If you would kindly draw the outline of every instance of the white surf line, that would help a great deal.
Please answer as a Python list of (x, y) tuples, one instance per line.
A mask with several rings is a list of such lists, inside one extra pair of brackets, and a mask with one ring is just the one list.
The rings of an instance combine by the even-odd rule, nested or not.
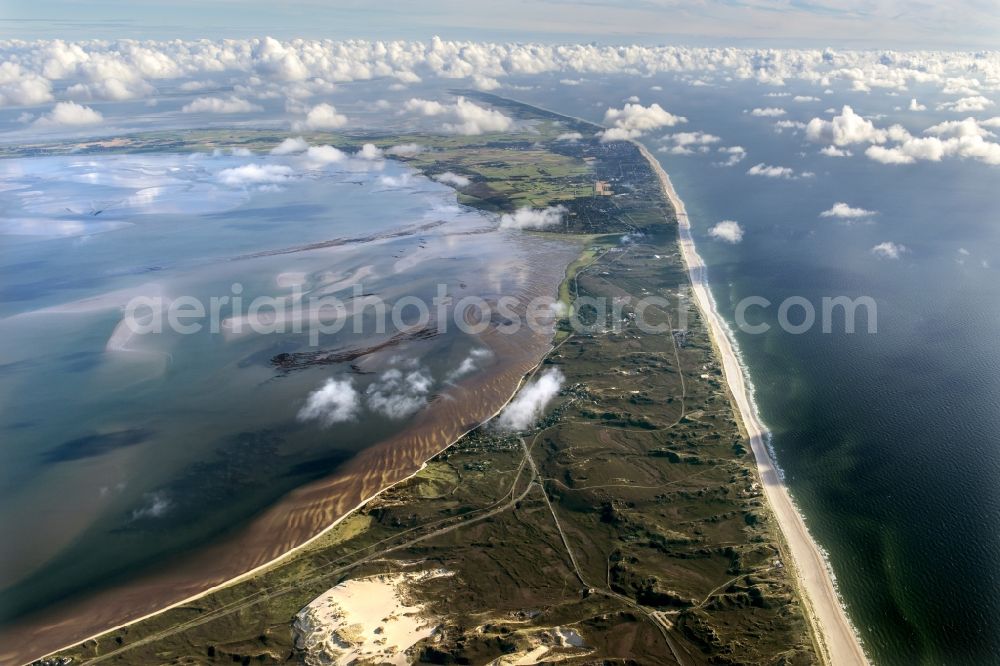
[(869, 663), (854, 629), (841, 603), (828, 562), (809, 532), (785, 485), (766, 444), (769, 432), (761, 420), (728, 327), (719, 314), (708, 286), (706, 266), (695, 248), (688, 215), (667, 174), (659, 163), (642, 144), (634, 142), (659, 178), (664, 193), (675, 208), (679, 230), (679, 243), (698, 306), (709, 328), (710, 334), (722, 360), (725, 378), (749, 437), (758, 470), (769, 505), (778, 522), (793, 559), (808, 618), (816, 636), (820, 639), (825, 661), (835, 666), (864, 665)]

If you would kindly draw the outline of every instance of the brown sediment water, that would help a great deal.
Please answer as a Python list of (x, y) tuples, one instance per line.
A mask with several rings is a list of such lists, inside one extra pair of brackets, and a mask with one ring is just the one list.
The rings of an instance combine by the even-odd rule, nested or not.
[[(332, 475), (292, 491), (247, 524), (233, 536), (167, 564), (154, 574), (50, 607), (0, 629), (0, 664), (22, 664), (193, 600), (219, 588), (235, 582), (308, 544), (368, 500), (419, 471), (427, 461), (469, 431), (496, 415), (517, 390), (523, 378), (543, 359), (551, 345), (553, 327), (522, 327), (515, 333), (505, 333), (492, 326), (476, 337), (499, 360), (490, 371), (475, 374), (442, 392), (400, 433), (360, 451)], [(579, 248), (575, 243), (546, 243), (543, 250), (530, 253), (516, 297), (523, 313), (528, 302), (539, 297), (553, 299), (568, 264), (577, 256)]]

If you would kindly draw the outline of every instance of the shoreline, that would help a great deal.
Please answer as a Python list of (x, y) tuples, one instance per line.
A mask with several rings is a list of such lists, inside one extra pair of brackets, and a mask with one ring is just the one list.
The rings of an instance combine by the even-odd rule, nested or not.
[(540, 354), (535, 362), (520, 378), (508, 397), (489, 416), (452, 439), (421, 461), (420, 465), (404, 477), (382, 486), (374, 493), (364, 498), (311, 537), (253, 568), (180, 600), (135, 618), (112, 626), (36, 657), (32, 658), (31, 662), (22, 662), (26, 665), (41, 659), (45, 659), (78, 645), (141, 622), (186, 605), (225, 588), (238, 584), (296, 555), (333, 530), (341, 523), (376, 498), (393, 488), (410, 480), (425, 469), (429, 461), (455, 444), (471, 432), (495, 419), (517, 395), (523, 386), (534, 377), (545, 360), (557, 346), (554, 340), (554, 330), (545, 350)]
[(659, 180), (664, 195), (674, 207), (678, 225), (678, 243), (699, 311), (705, 319), (709, 334), (719, 354), (725, 378), (739, 417), (747, 433), (770, 510), (777, 520), (784, 541), (792, 557), (806, 615), (819, 644), (818, 648), (826, 662), (837, 666), (869, 663), (856, 632), (840, 600), (826, 557), (811, 535), (786, 486), (767, 445), (768, 430), (761, 420), (727, 325), (719, 314), (706, 280), (706, 267), (695, 247), (686, 210), (664, 169), (643, 144), (633, 141)]

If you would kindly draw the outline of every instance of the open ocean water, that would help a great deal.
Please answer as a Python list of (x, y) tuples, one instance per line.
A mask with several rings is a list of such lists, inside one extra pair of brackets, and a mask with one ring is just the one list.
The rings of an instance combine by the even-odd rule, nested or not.
[[(652, 132), (642, 138), (668, 171), (690, 214), (699, 251), (708, 265), (711, 284), (722, 314), (733, 324), (736, 304), (747, 296), (761, 296), (774, 303), (769, 309), (751, 309), (750, 323), (770, 323), (768, 334), (736, 334), (766, 423), (772, 429), (774, 453), (814, 536), (828, 552), (843, 597), (870, 656), (881, 664), (983, 664), (1000, 662), (1000, 424), (1000, 169), (976, 162), (952, 160), (897, 166), (873, 162), (855, 145), (853, 157), (826, 157), (797, 130), (776, 131), (774, 118), (753, 117), (747, 110), (767, 106), (786, 108), (785, 118), (805, 122), (847, 102), (866, 117), (886, 113), (879, 127), (902, 121), (915, 135), (935, 123), (969, 114), (899, 112), (909, 98), (835, 90), (834, 94), (737, 82), (719, 86), (691, 86), (672, 77), (593, 80), (517, 92), (517, 98), (599, 122), (608, 106), (620, 107), (631, 94), (689, 119), (687, 123)], [(845, 334), (843, 317), (835, 317), (830, 335), (820, 329), (823, 296), (873, 297), (877, 305), (877, 332), (869, 334), (862, 315), (853, 334)], [(794, 336), (777, 328), (777, 305), (792, 295), (813, 303), (819, 320), (810, 332)], [(679, 155), (656, 151), (676, 144), (665, 133), (703, 131), (721, 138), (704, 153)], [(746, 235), (734, 246), (711, 238), (707, 230), (721, 220), (738, 220)], [(851, 222), (819, 216), (837, 201), (874, 211), (875, 215)], [(746, 174), (756, 163), (792, 167), (794, 178), (768, 178)], [(877, 257), (870, 249), (888, 240), (908, 248), (896, 260)], [(748, 157), (726, 168), (717, 147), (742, 145)], [(795, 103), (790, 95), (819, 95), (819, 102)], [(798, 324), (802, 311), (793, 309), (789, 319)], [(765, 96), (774, 91), (790, 94), (779, 98)]]

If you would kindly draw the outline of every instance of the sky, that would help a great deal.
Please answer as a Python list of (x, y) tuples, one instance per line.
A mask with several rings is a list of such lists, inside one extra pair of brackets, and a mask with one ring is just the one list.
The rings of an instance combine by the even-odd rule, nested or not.
[(188, 39), (263, 36), (344, 39), (427, 39), (436, 34), (446, 39), (555, 42), (580, 42), (797, 47), (816, 47), (974, 50), (997, 48), (1000, 43), (1000, 0), (953, 0), (938, 3), (907, 0), (705, 0), (696, 3), (673, 0), (507, 0), (499, 3), (482, 0), (399, 0), (395, 2), (298, 0), (277, 3), (272, 0), (148, 0), (1, 0), (0, 5), (0, 39)]

